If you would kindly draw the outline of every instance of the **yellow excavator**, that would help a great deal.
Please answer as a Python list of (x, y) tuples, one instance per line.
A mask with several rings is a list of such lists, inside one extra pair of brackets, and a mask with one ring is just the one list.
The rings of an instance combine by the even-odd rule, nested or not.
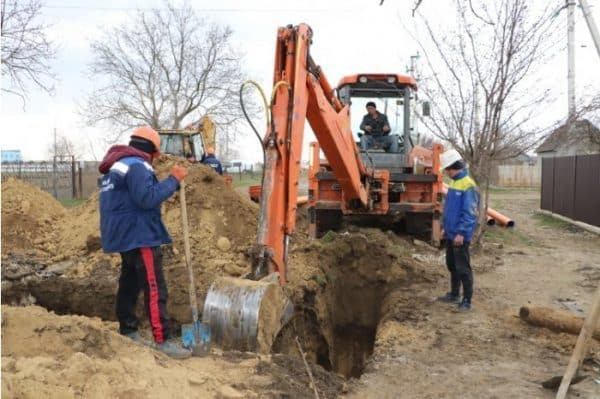
[(191, 123), (182, 129), (160, 129), (158, 132), (161, 138), (161, 145), (160, 152), (162, 153), (185, 158), (192, 162), (201, 162), (206, 154), (207, 148), (216, 148), (216, 126), (213, 120), (207, 114), (195, 122)]

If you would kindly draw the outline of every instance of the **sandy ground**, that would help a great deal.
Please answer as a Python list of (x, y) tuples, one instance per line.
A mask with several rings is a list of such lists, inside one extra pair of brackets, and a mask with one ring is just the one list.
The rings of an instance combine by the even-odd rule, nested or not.
[[(540, 382), (554, 376), (563, 374), (577, 337), (525, 325), (517, 316), (519, 307), (525, 304), (543, 305), (557, 308), (588, 309), (594, 292), (600, 281), (600, 237), (534, 216), (535, 210), (539, 208), (539, 193), (531, 191), (507, 191), (493, 194), (492, 206), (517, 220), (515, 231), (491, 231), (489, 240), (502, 244), (502, 248), (492, 252), (494, 245), (488, 244), (488, 250), (474, 258), (475, 279), (474, 310), (469, 314), (456, 313), (452, 306), (432, 301), (435, 297), (447, 291), (447, 282), (443, 279), (439, 283), (410, 287), (415, 301), (407, 301), (398, 308), (396, 320), (380, 326), (375, 351), (362, 378), (354, 383), (345, 398), (554, 398), (554, 393), (541, 387)], [(587, 379), (571, 388), (569, 398), (600, 398), (599, 369), (600, 347), (596, 341), (592, 348), (592, 359), (585, 362), (584, 369)]]
[[(298, 335), (312, 369), (321, 398), (553, 398), (553, 392), (542, 389), (539, 382), (563, 373), (577, 337), (526, 325), (517, 316), (520, 305), (543, 305), (582, 314), (588, 307), (600, 279), (600, 237), (534, 214), (540, 203), (537, 191), (507, 191), (495, 192), (490, 205), (517, 220), (515, 230), (489, 229), (483, 249), (474, 255), (475, 285), (474, 310), (467, 314), (457, 313), (453, 307), (433, 300), (449, 289), (442, 251), (381, 230), (352, 227), (317, 242), (306, 237), (306, 216), (300, 218), (291, 257), (290, 283), (285, 290), (296, 305), (297, 317), (279, 336), (271, 356), (215, 350), (209, 357), (176, 362), (147, 348), (136, 347), (117, 334), (114, 320), (114, 293), (116, 285), (116, 265), (99, 252), (95, 235), (97, 200), (93, 199), (74, 211), (57, 234), (71, 233), (53, 247), (56, 238), (40, 239), (36, 250), (9, 256), (3, 244), (2, 284), (3, 304), (38, 304), (68, 316), (58, 316), (40, 307), (2, 307), (2, 396), (20, 398), (188, 397), (209, 398), (236, 397), (311, 398), (312, 389), (294, 340)], [(200, 299), (206, 292), (206, 285), (219, 275), (240, 276), (247, 267), (244, 251), (253, 241), (257, 208), (244, 197), (199, 169), (188, 187), (195, 258), (203, 259), (196, 281)], [(187, 277), (182, 269), (178, 204), (175, 198), (165, 205), (165, 219), (176, 241), (166, 253), (166, 271), (171, 293), (170, 311), (176, 321), (188, 322)], [(583, 365), (587, 379), (573, 387), (569, 397), (600, 398), (600, 344), (594, 341), (590, 358)], [(20, 197), (13, 203), (2, 201), (3, 228), (10, 227), (4, 213), (24, 217), (30, 199)], [(15, 231), (15, 239), (45, 232), (49, 215), (33, 218), (24, 231)], [(226, 247), (218, 244), (223, 236), (229, 241)]]

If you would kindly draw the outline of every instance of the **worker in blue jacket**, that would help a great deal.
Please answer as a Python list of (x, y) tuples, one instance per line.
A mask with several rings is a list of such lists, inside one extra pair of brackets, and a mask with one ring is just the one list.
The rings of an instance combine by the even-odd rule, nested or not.
[[(445, 200), (442, 223), (443, 231), (443, 236), (446, 240), (446, 264), (450, 274), (451, 283), (449, 292), (437, 300), (450, 303), (458, 303), (458, 311), (470, 311), (473, 292), (473, 274), (470, 262), (469, 245), (477, 226), (479, 207), (479, 193), (475, 182), (468, 174), (461, 156), (456, 150), (450, 150), (443, 153), (441, 157), (441, 166), (451, 180)], [(463, 289), (463, 297), (460, 301), (460, 288), (461, 284)]]
[[(188, 171), (179, 165), (172, 168), (170, 176), (159, 182), (152, 167), (152, 162), (159, 155), (160, 143), (160, 135), (151, 127), (140, 127), (133, 131), (129, 145), (117, 145), (110, 148), (99, 167), (99, 171), (103, 175), (100, 181), (100, 224), (102, 245), (105, 252), (110, 253), (118, 252), (121, 256), (122, 262), (116, 301), (116, 311), (121, 333), (139, 343), (150, 345), (172, 357), (183, 358), (191, 356), (191, 352), (170, 340), (169, 317), (167, 311), (167, 288), (162, 268), (161, 245), (171, 243), (171, 239), (161, 219), (161, 204), (175, 193)], [(137, 301), (140, 291), (144, 292), (145, 304), (154, 338), (154, 344), (143, 339), (138, 332), (138, 321), (135, 313)]]
[(211, 167), (214, 171), (220, 175), (224, 174), (223, 173), (221, 162), (216, 158), (214, 148), (210, 147), (208, 147), (206, 151), (206, 156), (202, 159), (201, 163), (205, 164)]

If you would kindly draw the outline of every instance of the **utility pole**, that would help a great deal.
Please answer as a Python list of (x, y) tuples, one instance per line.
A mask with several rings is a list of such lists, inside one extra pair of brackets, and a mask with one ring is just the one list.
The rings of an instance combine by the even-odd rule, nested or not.
[(579, 0), (582, 10), (585, 19), (589, 30), (595, 45), (597, 52), (600, 58), (600, 34), (598, 33), (598, 29), (593, 18), (589, 4), (586, 0)]
[[(419, 144), (420, 142), (420, 134), (418, 126), (418, 119), (417, 112), (419, 112), (418, 107), (419, 103), (417, 100), (417, 95), (415, 91), (415, 102), (413, 110), (411, 117), (411, 126), (413, 131), (410, 132), (416, 136), (416, 143)], [(410, 56), (410, 66), (408, 70), (409, 75), (413, 77), (417, 83), (417, 87), (420, 77), (418, 70), (418, 61), (421, 55), (417, 52), (417, 54)]]
[(57, 166), (56, 162), (57, 156), (57, 132), (55, 127), (54, 130), (54, 136), (53, 157), (53, 166), (52, 168), (53, 172), (52, 184), (53, 190), (53, 194), (55, 199), (58, 199), (57, 186)]
[(574, 17), (576, 2), (575, 0), (567, 0), (568, 22), (568, 73), (567, 77), (568, 81), (568, 118), (570, 122), (574, 118), (576, 110), (575, 89), (575, 49), (574, 45), (575, 37), (575, 15)]

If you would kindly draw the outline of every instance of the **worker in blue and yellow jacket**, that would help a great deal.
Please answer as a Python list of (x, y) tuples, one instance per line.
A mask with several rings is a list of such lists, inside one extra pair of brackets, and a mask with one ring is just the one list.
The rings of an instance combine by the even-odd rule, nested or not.
[[(477, 226), (479, 207), (479, 193), (475, 182), (468, 174), (461, 156), (456, 150), (450, 150), (443, 153), (441, 157), (441, 166), (451, 181), (449, 185), (444, 206), (442, 225), (443, 229), (443, 236), (446, 240), (446, 264), (450, 274), (450, 292), (437, 299), (443, 302), (458, 303), (459, 311), (469, 311), (471, 307), (471, 301), (473, 293), (473, 274), (470, 262), (469, 245)], [(460, 299), (460, 288), (462, 284), (464, 298)]]

